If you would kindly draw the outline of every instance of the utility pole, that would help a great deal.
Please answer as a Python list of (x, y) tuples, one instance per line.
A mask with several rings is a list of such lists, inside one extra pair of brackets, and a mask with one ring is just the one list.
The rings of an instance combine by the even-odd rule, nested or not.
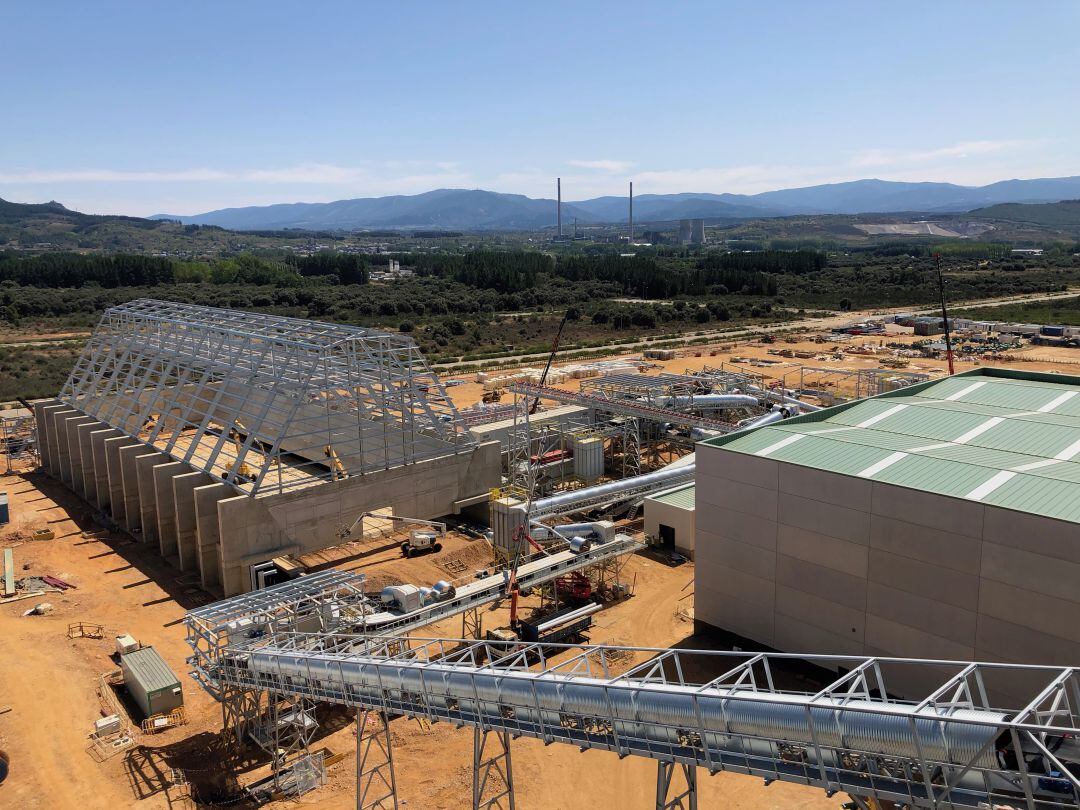
[(934, 259), (939, 289), (941, 309), (944, 329), (948, 367), (950, 376), (954, 374), (954, 361), (951, 340), (950, 325), (947, 310), (943, 276), (941, 269), (941, 258), (940, 253), (934, 253)]

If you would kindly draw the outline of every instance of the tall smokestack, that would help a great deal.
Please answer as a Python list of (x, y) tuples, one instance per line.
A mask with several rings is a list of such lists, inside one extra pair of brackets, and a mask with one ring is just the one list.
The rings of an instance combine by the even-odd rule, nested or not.
[(630, 180), (629, 187), (629, 234), (628, 245), (633, 243), (634, 236), (633, 219), (633, 184)]
[(560, 240), (563, 234), (562, 228), (561, 208), (561, 177), (557, 179), (557, 211), (558, 233)]

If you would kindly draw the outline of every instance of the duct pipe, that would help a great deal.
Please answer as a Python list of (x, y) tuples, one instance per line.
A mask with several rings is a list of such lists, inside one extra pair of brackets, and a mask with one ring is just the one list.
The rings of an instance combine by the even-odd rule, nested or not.
[(705, 410), (718, 410), (751, 407), (756, 407), (759, 403), (759, 397), (742, 394), (701, 394), (697, 395), (662, 396), (641, 400), (649, 404), (659, 407), (691, 408)]
[(738, 423), (736, 427), (741, 430), (771, 424), (780, 421), (784, 418), (784, 414), (781, 409), (772, 410), (761, 416), (752, 418)]
[(669, 466), (654, 472), (551, 496), (533, 501), (532, 511), (537, 514), (549, 513), (569, 507), (578, 503), (608, 496), (615, 497), (625, 492), (642, 488), (660, 487), (668, 482), (693, 477), (696, 463), (679, 466)]
[[(1005, 713), (943, 706), (924, 710), (918, 717), (912, 704), (891, 703), (889, 714), (858, 710), (881, 710), (881, 702), (753, 691), (728, 687), (705, 688), (675, 684), (623, 682), (554, 673), (480, 670), (427, 661), (387, 659), (360, 650), (346, 657), (315, 652), (269, 649), (237, 657), (233, 665), (261, 686), (287, 676), (291, 691), (302, 694), (316, 688), (325, 701), (330, 690), (340, 693), (350, 705), (383, 705), (384, 700), (423, 695), (422, 704), (438, 712), (449, 711), (501, 726), (509, 706), (519, 726), (560, 727), (564, 717), (611, 717), (612, 733), (624, 738), (673, 745), (686, 744), (687, 729), (702, 733), (702, 743), (711, 749), (744, 751), (742, 746), (762, 744), (761, 753), (771, 752), (774, 740), (822, 747), (823, 766), (839, 766), (837, 750), (865, 751), (880, 755), (997, 769), (996, 753), (991, 744), (1000, 731), (993, 724), (1005, 722)], [(924, 716), (930, 711), (941, 719)]]
[(747, 386), (748, 390), (756, 392), (763, 398), (770, 401), (795, 405), (808, 412), (824, 410), (819, 406), (807, 403), (792, 396), (785, 390), (779, 393), (775, 391), (765, 390), (755, 386)]

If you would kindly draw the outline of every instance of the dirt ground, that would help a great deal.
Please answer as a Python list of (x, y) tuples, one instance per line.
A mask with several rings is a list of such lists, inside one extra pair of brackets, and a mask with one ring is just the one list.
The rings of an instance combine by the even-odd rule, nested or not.
[[(88, 537), (82, 533), (99, 530), (89, 507), (54, 479), (26, 469), (0, 477), (0, 489), (10, 496), (11, 524), (0, 530), (0, 548), (13, 546), (16, 577), (50, 574), (77, 585), (77, 589), (0, 605), (0, 712), (0, 748), (11, 757), (10, 775), (0, 787), (0, 806), (33, 810), (59, 808), (183, 808), (182, 791), (167, 789), (171, 768), (182, 768), (204, 799), (223, 804), (236, 795), (236, 783), (247, 784), (268, 771), (265, 759), (232, 760), (219, 740), (221, 709), (187, 674), (183, 613), (211, 599), (152, 550), (122, 534)], [(127, 633), (156, 648), (183, 683), (188, 724), (152, 737), (136, 732), (137, 748), (99, 763), (88, 752), (91, 724), (105, 713), (97, 695), (98, 675), (118, 668), (111, 658), (114, 635)], [(521, 739), (512, 743), (518, 806), (524, 810), (558, 810), (605, 805), (651, 807), (656, 765), (647, 761)], [(693, 564), (672, 567), (641, 554), (628, 561), (623, 577), (634, 584), (635, 596), (598, 613), (591, 640), (649, 646), (692, 645)], [(461, 808), (470, 796), (472, 734), (443, 724), (424, 729), (416, 722), (398, 718), (391, 724), (403, 807)], [(428, 585), (440, 578), (468, 577), (487, 560), (484, 542), (453, 534), (441, 553), (404, 561), (398, 549), (399, 535), (388, 534), (305, 559), (314, 569), (332, 566), (367, 573), (373, 588), (396, 580)], [(832, 352), (835, 343), (815, 343), (808, 336), (795, 342), (757, 342), (689, 349), (673, 361), (654, 361), (650, 373), (687, 371), (722, 363), (797, 385), (800, 364), (853, 369), (878, 367), (881, 357)], [(700, 807), (740, 810), (836, 810), (844, 800), (810, 788), (730, 774), (700, 774)], [(321, 731), (316, 745), (346, 756), (329, 770), (329, 785), (301, 799), (302, 805), (333, 810), (355, 807), (355, 724), (349, 716), (320, 715)], [(1032, 347), (1012, 355), (1032, 359), (1008, 363), (1013, 368), (1078, 373), (1080, 351)], [(81, 620), (105, 625), (104, 639), (67, 638), (68, 624)], [(468, 383), (448, 389), (460, 407), (477, 402), (482, 388), (470, 378)], [(508, 618), (505, 604), (483, 612), (484, 628), (503, 626)], [(906, 370), (943, 374), (945, 362), (917, 359)], [(460, 619), (424, 631), (430, 636), (458, 636)], [(29, 530), (47, 526), (55, 531), (54, 541), (29, 541)], [(24, 611), (45, 600), (54, 606), (47, 616), (23, 616)], [(815, 352), (812, 358), (788, 359), (769, 352), (786, 349)], [(855, 338), (839, 346), (879, 345), (883, 338)]]
[[(799, 387), (801, 367), (824, 368), (839, 371), (883, 368), (882, 362), (894, 359), (886, 343), (912, 344), (928, 338), (914, 336), (911, 329), (889, 325), (886, 336), (855, 336), (843, 341), (814, 339), (821, 331), (778, 335), (772, 344), (750, 339), (679, 349), (674, 360), (643, 359), (640, 353), (613, 355), (602, 359), (635, 359), (640, 361), (646, 375), (697, 372), (707, 366), (765, 376), (767, 382), (778, 382), (791, 389)], [(1080, 349), (1027, 345), (994, 359), (956, 356), (954, 362), (957, 373), (983, 366), (994, 366), (1025, 371), (1042, 371), (1069, 374), (1080, 374)], [(475, 381), (475, 373), (445, 378), (462, 381), (447, 390), (458, 408), (467, 408), (479, 402), (483, 394), (483, 385)], [(906, 365), (887, 371), (924, 373), (934, 377), (948, 373), (946, 359), (916, 358), (900, 358)], [(568, 390), (579, 390), (582, 380), (568, 379), (554, 386)], [(801, 353), (813, 353), (812, 357), (781, 357), (775, 353), (786, 350)], [(584, 361), (553, 363), (553, 368), (579, 364)], [(505, 393), (502, 403), (512, 402), (513, 394)], [(806, 379), (820, 383), (822, 375), (813, 375)], [(510, 374), (512, 370), (499, 369), (498, 375)], [(856, 353), (868, 350), (877, 354)]]
[[(12, 707), (0, 716), (0, 746), (11, 758), (10, 776), (0, 787), (0, 806), (30, 810), (76, 807), (93, 809), (185, 807), (181, 791), (167, 789), (172, 768), (182, 768), (204, 799), (223, 802), (235, 795), (237, 782), (246, 784), (267, 773), (266, 761), (230, 761), (217, 737), (222, 725), (219, 707), (187, 674), (183, 614), (208, 599), (150, 549), (122, 534), (87, 538), (82, 533), (99, 530), (88, 507), (59, 483), (41, 473), (26, 471), (0, 477), (0, 487), (11, 499), (12, 524), (0, 534), (0, 547), (13, 547), (16, 577), (54, 575), (77, 586), (72, 590), (0, 605), (0, 707)], [(98, 675), (118, 668), (110, 656), (121, 632), (153, 645), (183, 682), (188, 725), (153, 736), (135, 732), (136, 748), (99, 763), (88, 753), (91, 724), (105, 713), (97, 694)], [(645, 807), (655, 789), (655, 766), (649, 762), (521, 739), (512, 743), (518, 807), (551, 810), (615, 803)], [(692, 632), (693, 565), (672, 566), (637, 554), (626, 564), (623, 577), (635, 587), (635, 595), (598, 614), (591, 640), (664, 647), (685, 641)], [(472, 733), (440, 724), (424, 729), (416, 722), (397, 718), (392, 725), (401, 798), (416, 807), (455, 808), (466, 806), (471, 790)], [(446, 560), (461, 560), (468, 576), (487, 559), (486, 542), (453, 534), (440, 554), (404, 560), (393, 536), (364, 540), (308, 563), (365, 571), (373, 582), (406, 581), (422, 584), (453, 576), (446, 570)], [(759, 779), (722, 774), (700, 779), (701, 806), (733, 808), (838, 808), (840, 803), (813, 789), (778, 783), (766, 788)], [(355, 807), (355, 724), (351, 717), (330, 714), (320, 718), (323, 728), (315, 745), (347, 756), (329, 769), (329, 785), (303, 798), (302, 805), (329, 809)], [(105, 625), (105, 639), (67, 638), (68, 624), (81, 620)], [(496, 605), (482, 614), (485, 629), (507, 624), (507, 605)], [(460, 619), (424, 631), (430, 636), (458, 636), (461, 631)], [(20, 540), (33, 529), (48, 526), (57, 534), (52, 541)], [(45, 600), (54, 606), (47, 616), (23, 616), (24, 611)], [(224, 767), (236, 768), (235, 781), (219, 776)], [(533, 596), (522, 603), (526, 612), (538, 602)]]

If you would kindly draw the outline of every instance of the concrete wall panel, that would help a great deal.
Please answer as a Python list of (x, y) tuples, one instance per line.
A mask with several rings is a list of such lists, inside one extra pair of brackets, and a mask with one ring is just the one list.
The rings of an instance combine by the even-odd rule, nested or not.
[(836, 601), (856, 609), (864, 609), (866, 600), (867, 579), (784, 555), (779, 555), (777, 559), (777, 583), (802, 590), (806, 592)]
[(870, 540), (872, 546), (894, 554), (915, 559), (972, 574), (978, 574), (980, 567), (980, 549), (981, 543), (979, 539), (927, 527), (906, 521), (874, 514), (872, 518)]
[(223, 499), (234, 497), (237, 492), (230, 486), (223, 483), (215, 483), (193, 489), (198, 533), (198, 565), (203, 589), (220, 592), (221, 588), (221, 568), (219, 560), (219, 550), (221, 538), (218, 521), (218, 502)]
[(190, 465), (180, 462), (169, 462), (154, 466), (152, 471), (157, 511), (157, 524), (156, 529), (160, 553), (166, 558), (178, 556), (176, 520), (177, 506), (173, 489), (173, 479), (177, 476), (191, 471)]
[(39, 453), (42, 469), (50, 475), (56, 475), (56, 464), (54, 450), (55, 443), (50, 439), (53, 428), (51, 414), (58, 410), (66, 409), (68, 407), (58, 400), (52, 399), (34, 403), (34, 412), (37, 431)]
[(108, 461), (105, 441), (112, 438), (122, 438), (120, 432), (107, 427), (91, 433), (91, 455), (93, 460), (95, 501), (98, 509), (111, 515), (111, 496)]
[(83, 424), (95, 422), (93, 418), (85, 415), (67, 416), (63, 419), (59, 437), (65, 450), (62, 454), (62, 480), (78, 495), (85, 498), (82, 473), (81, 446), (79, 440), (78, 427)]
[(867, 565), (869, 549), (866, 545), (850, 542), (781, 523), (778, 528), (778, 552), (861, 578), (865, 578), (867, 574)]
[(873, 510), (874, 514), (974, 538), (981, 538), (984, 506), (976, 502), (884, 484), (874, 483)]
[(977, 610), (979, 606), (979, 578), (973, 575), (942, 568), (931, 563), (926, 563), (872, 548), (870, 555), (869, 578), (871, 584), (880, 583), (968, 610)]
[(60, 435), (65, 418), (79, 415), (79, 412), (66, 406), (62, 405), (55, 407), (46, 408), (45, 416), (50, 422), (48, 433), (50, 449), (50, 457), (52, 464), (52, 475), (64, 482), (63, 473), (64, 467), (68, 453), (66, 442), (66, 436), (62, 439)]
[(781, 493), (779, 497), (779, 522), (791, 526), (801, 528), (819, 535), (826, 535), (850, 542), (865, 545), (869, 543), (871, 522), (869, 513), (862, 511), (786, 493)]
[(124, 487), (120, 453), (120, 449), (130, 443), (130, 439), (122, 436), (116, 438), (106, 439), (104, 445), (108, 478), (109, 496), (109, 513), (120, 526), (126, 526)]
[(93, 451), (92, 436), (94, 432), (109, 428), (106, 424), (96, 420), (79, 424), (77, 429), (80, 457), (82, 492), (85, 499), (93, 506), (97, 506), (97, 473)]
[(123, 490), (124, 516), (124, 526), (131, 533), (141, 533), (140, 512), (140, 496), (138, 472), (136, 462), (138, 456), (146, 454), (147, 446), (139, 443), (122, 446), (118, 451), (120, 460)]
[(1004, 546), (1018, 548), (1037, 554), (1080, 563), (1080, 525), (987, 505), (984, 512), (984, 539)]
[(173, 477), (171, 481), (175, 506), (175, 528), (180, 570), (185, 571), (199, 571), (198, 557), (199, 549), (198, 523), (195, 508), (195, 488), (215, 483), (209, 475), (201, 472), (189, 472)]
[(872, 485), (870, 481), (846, 476), (791, 464), (785, 464), (780, 466), (779, 477), (779, 490), (785, 493), (821, 502), (833, 504), (860, 511), (869, 512), (871, 504), (871, 491)]
[(157, 509), (153, 471), (154, 466), (169, 462), (169, 457), (159, 452), (151, 452), (136, 457), (135, 462), (138, 480), (139, 506), (139, 524), (142, 542), (158, 545), (157, 530)]
[(698, 572), (698, 579), (707, 579), (712, 576), (712, 566), (717, 564), (724, 565), (737, 571), (768, 579), (776, 579), (776, 556), (775, 552), (752, 545), (740, 542), (703, 530), (698, 535), (701, 543), (708, 548), (707, 558), (698, 564), (706, 566), (705, 570)]
[[(736, 541), (775, 551), (776, 547), (777, 525), (775, 521), (708, 503), (698, 496), (696, 503), (696, 521), (699, 531), (706, 531)], [(698, 479), (700, 488), (703, 479)]]
[(776, 491), (724, 479), (706, 479), (699, 481), (704, 486), (699, 486), (696, 497), (697, 502), (708, 504), (774, 521), (777, 519), (777, 511), (778, 499)]

